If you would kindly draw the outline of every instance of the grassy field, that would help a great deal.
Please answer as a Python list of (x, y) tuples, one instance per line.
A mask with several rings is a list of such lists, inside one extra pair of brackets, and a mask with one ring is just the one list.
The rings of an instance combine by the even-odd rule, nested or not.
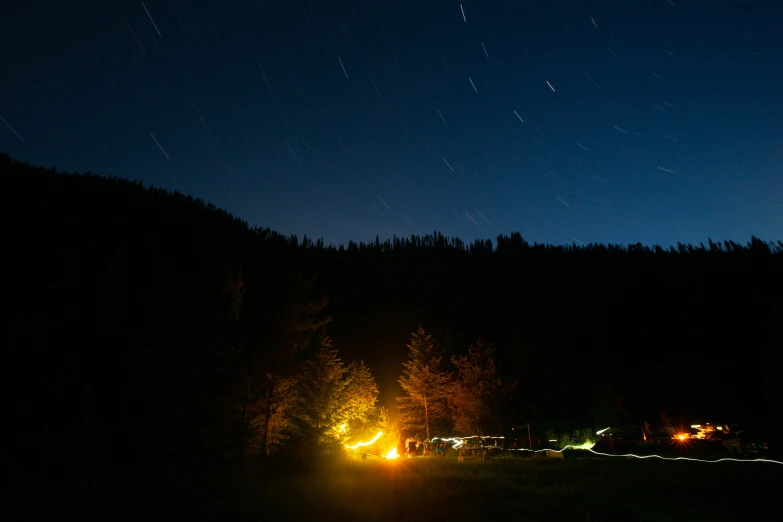
[(741, 462), (708, 463), (626, 459), (622, 458), (565, 460), (513, 458), (459, 462), (455, 459), (420, 458), (412, 459), (325, 462), (307, 473), (279, 474), (254, 486), (243, 500), (245, 520), (409, 520), (413, 521), (508, 520), (630, 520), (665, 521), (780, 520), (777, 495), (783, 480), (783, 465)]
[(753, 462), (710, 463), (613, 458), (496, 458), (485, 461), (424, 457), (411, 459), (370, 459), (363, 461), (341, 458), (314, 462), (295, 468), (279, 460), (272, 468), (256, 475), (253, 483), (242, 487), (215, 474), (201, 475), (152, 471), (130, 474), (118, 474), (87, 484), (41, 484), (10, 495), (20, 506), (16, 520), (48, 520), (65, 517), (83, 520), (153, 520), (277, 521), (464, 521), (655, 521), (745, 521), (780, 520), (780, 488), (783, 483), (783, 465)]

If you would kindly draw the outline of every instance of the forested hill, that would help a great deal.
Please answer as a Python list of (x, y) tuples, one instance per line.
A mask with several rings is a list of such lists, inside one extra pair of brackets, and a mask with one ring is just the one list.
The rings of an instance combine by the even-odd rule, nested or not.
[(90, 448), (94, 458), (122, 453), (111, 448), (130, 448), (122, 458), (231, 446), (230, 413), (236, 410), (232, 386), (240, 376), (262, 371), (291, 330), (285, 326), (295, 308), (328, 295), (329, 332), (345, 358), (364, 359), (378, 380), (383, 403), (392, 406), (406, 343), (419, 322), (432, 330), (448, 354), (460, 353), (481, 335), (497, 345), (501, 373), (518, 384), (512, 420), (563, 419), (587, 423), (656, 417), (663, 408), (674, 419), (689, 415), (768, 421), (783, 411), (778, 379), (783, 278), (783, 245), (752, 238), (745, 246), (731, 241), (667, 248), (632, 245), (555, 246), (528, 244), (518, 233), (468, 244), (441, 234), (336, 246), (255, 227), (201, 200), (130, 181), (87, 174), (64, 174), (0, 158), (5, 210), (7, 348), (13, 361), (2, 366), (11, 393), (4, 416), (17, 435), (16, 448), (65, 447), (57, 459), (81, 458), (78, 448)]

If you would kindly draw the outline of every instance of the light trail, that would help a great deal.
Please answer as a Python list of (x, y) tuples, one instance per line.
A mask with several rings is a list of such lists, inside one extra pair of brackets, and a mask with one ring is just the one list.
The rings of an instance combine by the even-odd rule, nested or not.
[(783, 465), (783, 462), (770, 459), (748, 459), (724, 458), (713, 460), (700, 459), (688, 457), (665, 457), (658, 455), (647, 455), (643, 456), (632, 454), (611, 454), (595, 451), (589, 448), (569, 445), (560, 450), (551, 449), (531, 450), (523, 448), (507, 449), (509, 451), (527, 451), (533, 453), (538, 453), (546, 451), (561, 453), (567, 449), (573, 449), (584, 450), (599, 456), (612, 457), (631, 457), (639, 459), (656, 459), (670, 461), (688, 461), (708, 463), (714, 463), (726, 461), (747, 462), (763, 462)]
[(157, 33), (162, 37), (162, 36), (157, 26), (151, 16), (149, 12), (143, 2), (142, 1), (142, 5), (144, 9), (151, 21)]
[(345, 447), (349, 449), (355, 449), (373, 444), (375, 442), (382, 436), (382, 432), (378, 432), (370, 441), (364, 442), (359, 442), (354, 445), (347, 445), (346, 443)]
[[(622, 457), (626, 458), (630, 457), (640, 459), (657, 459), (667, 461), (688, 461), (708, 463), (715, 463), (728, 461), (745, 462), (760, 462), (783, 465), (783, 461), (762, 458), (752, 459), (740, 459), (728, 457), (712, 460), (692, 458), (693, 457), (665, 457), (658, 455), (613, 454), (599, 452), (592, 449), (595, 444), (586, 443), (578, 446), (573, 445), (569, 445), (562, 449), (558, 449), (546, 448), (537, 450), (533, 450), (525, 448), (500, 448), (497, 446), (479, 446), (474, 449), (499, 449), (505, 451), (524, 451), (532, 453), (539, 453), (548, 451), (557, 453), (561, 453), (568, 449), (588, 451), (593, 454), (604, 457)], [(500, 436), (471, 436), (469, 437), (437, 437), (430, 439), (430, 442), (437, 440), (447, 442), (455, 442), (451, 449), (458, 449), (470, 439), (503, 439), (506, 437)]]

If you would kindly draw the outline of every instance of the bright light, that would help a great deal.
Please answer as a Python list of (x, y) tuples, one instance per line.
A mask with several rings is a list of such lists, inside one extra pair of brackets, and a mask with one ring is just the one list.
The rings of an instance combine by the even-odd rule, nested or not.
[(699, 424), (694, 424), (696, 425), (691, 425), (691, 428), (695, 428), (696, 429), (701, 428), (701, 425)]
[(687, 437), (687, 435), (685, 434), (678, 434), (677, 437), (680, 441), (684, 441)]
[[(685, 461), (709, 463), (716, 463), (730, 461), (746, 463), (755, 462), (759, 462), (783, 465), (783, 461), (767, 459), (748, 459), (722, 458), (714, 460), (709, 460), (686, 457), (664, 457), (657, 455), (647, 455), (641, 456), (633, 454), (612, 454), (595, 451), (591, 449), (585, 448), (592, 453), (599, 456), (625, 458), (630, 457), (640, 459), (655, 459), (667, 461)], [(577, 449), (579, 446), (568, 446), (561, 450), (548, 449), (536, 450), (529, 450), (524, 448), (510, 449), (508, 451), (528, 451), (532, 453), (548, 452), (561, 453), (567, 449)]]
[(345, 432), (346, 428), (347, 428), (347, 424), (341, 424), (339, 427), (339, 432)]
[(399, 455), (396, 448), (394, 448), (388, 452), (385, 456), (386, 459), (394, 459), (399, 457)]
[(382, 435), (382, 432), (378, 432), (375, 437), (373, 437), (370, 441), (364, 442), (359, 442), (354, 445), (350, 446), (346, 444), (345, 447), (349, 449), (357, 449), (358, 447), (362, 447), (370, 445), (377, 441)]
[(596, 432), (596, 435), (599, 435), (610, 429), (610, 427), (606, 427), (608, 428), (605, 428)]

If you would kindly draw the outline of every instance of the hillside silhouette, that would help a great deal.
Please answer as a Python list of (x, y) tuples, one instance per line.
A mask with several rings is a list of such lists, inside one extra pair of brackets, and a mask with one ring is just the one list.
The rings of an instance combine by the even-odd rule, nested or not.
[(393, 406), (407, 339), (419, 323), (431, 328), (448, 355), (462, 353), (480, 336), (495, 344), (504, 378), (517, 383), (507, 422), (566, 421), (583, 425), (657, 419), (663, 409), (675, 422), (715, 418), (729, 422), (769, 423), (780, 420), (781, 388), (778, 382), (783, 271), (783, 245), (752, 237), (746, 245), (727, 240), (670, 247), (635, 245), (553, 246), (527, 243), (520, 233), (467, 243), (438, 233), (336, 246), (256, 227), (204, 201), (137, 182), (91, 174), (68, 174), (16, 162), (4, 154), (0, 158), (6, 213), (6, 361), (3, 378), (11, 391), (4, 414), (13, 439), (6, 459), (8, 472), (33, 475), (43, 466), (57, 477), (83, 476), (165, 462), (177, 467), (212, 469), (238, 452), (243, 434), (236, 427), (238, 378), (272, 365), (275, 348), (289, 332), (286, 325), (291, 309), (328, 296), (329, 332), (340, 352), (365, 361), (378, 380), (383, 404)]

